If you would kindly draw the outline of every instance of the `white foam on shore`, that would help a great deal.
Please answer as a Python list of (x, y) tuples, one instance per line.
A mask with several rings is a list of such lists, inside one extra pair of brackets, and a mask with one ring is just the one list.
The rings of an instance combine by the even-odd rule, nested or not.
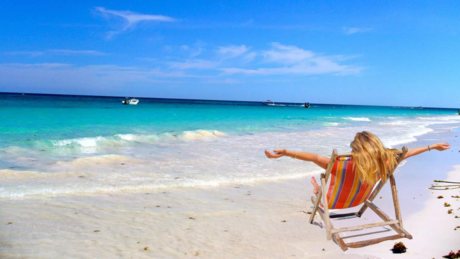
[[(417, 141), (417, 137), (433, 131), (429, 126), (446, 122), (453, 127), (459, 125), (457, 117), (448, 116), (452, 120), (408, 119), (404, 121), (399, 118), (395, 121), (390, 120), (370, 122), (363, 125), (346, 124), (346, 127), (330, 126), (308, 131), (296, 132), (273, 132), (234, 136), (217, 131), (196, 130), (178, 133), (146, 134), (121, 134), (110, 137), (104, 137), (72, 139), (59, 142), (54, 146), (48, 146), (53, 152), (13, 147), (0, 149), (0, 160), (21, 164), (26, 169), (4, 172), (4, 178), (9, 182), (0, 189), (0, 197), (22, 197), (38, 195), (58, 195), (63, 194), (132, 191), (163, 188), (208, 187), (223, 184), (262, 181), (274, 181), (302, 177), (317, 173), (318, 168), (315, 164), (289, 159), (268, 160), (262, 152), (266, 149), (272, 150), (285, 147), (290, 150), (314, 152), (328, 157), (334, 148), (341, 153), (350, 151), (349, 145), (356, 133), (365, 130), (376, 134), (387, 147), (399, 148), (406, 143)], [(68, 155), (67, 150), (75, 152)]]
[(371, 120), (369, 118), (365, 117), (346, 117), (343, 119), (355, 121), (360, 121), (371, 122)]
[(320, 173), (322, 170), (317, 169), (307, 172), (268, 176), (262, 175), (255, 175), (251, 177), (244, 177), (236, 178), (230, 177), (223, 177), (212, 179), (191, 179), (178, 177), (177, 179), (171, 177), (167, 178), (158, 175), (127, 171), (123, 173), (119, 172), (109, 175), (101, 175), (96, 173), (66, 172), (45, 173), (29, 171), (0, 170), (0, 177), (3, 181), (3, 186), (0, 187), (0, 198), (22, 198), (42, 196), (50, 196), (76, 194), (116, 193), (121, 192), (144, 192), (147, 190), (157, 190), (175, 188), (195, 188), (212, 187), (229, 184), (245, 184), (249, 183), (297, 179)]
[(101, 136), (70, 139), (58, 140), (42, 140), (34, 142), (34, 146), (39, 149), (46, 148), (90, 148), (87, 150), (96, 152), (94, 148), (99, 148), (129, 145), (134, 142), (141, 143), (147, 143), (154, 144), (163, 141), (170, 141), (175, 139), (186, 140), (196, 140), (201, 139), (201, 140), (226, 136), (228, 134), (215, 130), (197, 130), (193, 131), (187, 131), (175, 133), (142, 134), (117, 134), (113, 136)]
[(404, 121), (395, 121), (391, 122), (384, 122), (378, 123), (381, 125), (406, 125), (410, 124), (410, 122)]

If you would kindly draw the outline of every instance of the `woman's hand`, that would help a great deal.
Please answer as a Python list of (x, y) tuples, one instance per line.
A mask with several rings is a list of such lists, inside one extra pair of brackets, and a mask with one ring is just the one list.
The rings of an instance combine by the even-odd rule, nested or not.
[(435, 149), (439, 151), (443, 151), (449, 149), (450, 147), (450, 143), (449, 145), (446, 141), (446, 143), (438, 143), (431, 146), (430, 147), (431, 149)]
[(273, 151), (274, 153), (274, 154), (270, 152), (267, 150), (265, 150), (265, 155), (268, 156), (266, 157), (271, 159), (274, 158), (278, 158), (282, 156), (286, 155), (286, 149), (278, 149)]

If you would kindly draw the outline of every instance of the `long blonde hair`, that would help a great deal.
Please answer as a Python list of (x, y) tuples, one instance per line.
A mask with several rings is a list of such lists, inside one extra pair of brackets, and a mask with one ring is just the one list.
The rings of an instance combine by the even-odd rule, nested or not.
[(398, 164), (394, 155), (397, 150), (395, 149), (386, 149), (379, 138), (370, 132), (363, 131), (356, 134), (355, 139), (351, 142), (352, 154), (355, 168), (362, 182), (368, 184), (373, 184), (378, 181), (379, 175), (384, 184), (387, 180), (388, 176), (388, 172), (393, 171)]

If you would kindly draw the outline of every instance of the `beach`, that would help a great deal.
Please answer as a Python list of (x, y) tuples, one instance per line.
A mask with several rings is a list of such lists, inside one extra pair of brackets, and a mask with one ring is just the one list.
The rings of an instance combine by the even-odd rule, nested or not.
[[(458, 158), (459, 143), (450, 140), (453, 145), (449, 153), (431, 153), (412, 158), (403, 167), (399, 168), (396, 176), (405, 227), (413, 236), (413, 240), (401, 239), (409, 249), (405, 255), (393, 255), (390, 250), (395, 241), (388, 241), (375, 245), (343, 252), (335, 243), (326, 240), (325, 226), (317, 215), (314, 225), (308, 223), (309, 215), (305, 213), (311, 205), (310, 199), (312, 188), (308, 178), (276, 182), (228, 185), (204, 189), (192, 189), (104, 195), (67, 197), (50, 197), (46, 199), (34, 199), (2, 201), (2, 217), (5, 222), (2, 226), (2, 258), (184, 258), (196, 256), (206, 258), (389, 258), (397, 257), (418, 258), (427, 256), (438, 258), (459, 246), (458, 231), (453, 230), (459, 220), (453, 217), (460, 214), (456, 210), (460, 205), (458, 200), (449, 197), (459, 194), (459, 190), (443, 191), (428, 191), (432, 179), (414, 177), (415, 174), (437, 175), (437, 179), (458, 180), (458, 166), (447, 175), (442, 171)], [(376, 203), (394, 219), (390, 193), (386, 185)], [(372, 211), (366, 211), (359, 223), (373, 222)], [(449, 216), (443, 202), (451, 203), (455, 213)], [(425, 171), (419, 170), (427, 159), (431, 162)], [(434, 173), (427, 172), (437, 166), (441, 167)], [(406, 188), (412, 185), (422, 185), (417, 188)], [(446, 197), (441, 200), (435, 199), (439, 195)], [(415, 141), (414, 146), (421, 143)]]
[[(250, 131), (243, 134), (220, 128), (195, 129), (184, 133), (169, 133), (174, 142), (167, 140), (146, 142), (145, 135), (131, 134), (137, 141), (109, 138), (107, 134), (94, 139), (76, 137), (50, 141), (54, 146), (43, 147), (44, 141), (34, 141), (32, 148), (9, 142), (2, 147), (1, 195), (0, 254), (2, 258), (238, 258), (440, 258), (451, 250), (460, 250), (459, 231), (454, 231), (455, 226), (460, 225), (459, 201), (450, 197), (459, 194), (459, 190), (447, 191), (433, 191), (428, 189), (434, 179), (458, 181), (460, 137), (458, 117), (448, 114), (434, 114), (399, 115), (395, 118), (365, 115), (351, 117), (347, 114), (330, 120), (328, 125), (312, 126), (312, 130), (302, 131), (291, 125), (281, 130)], [(431, 151), (409, 159), (396, 170), (396, 178), (405, 229), (413, 235), (413, 240), (401, 239), (409, 249), (404, 255), (394, 255), (390, 250), (396, 240), (344, 252), (333, 242), (327, 240), (324, 225), (318, 215), (312, 225), (308, 221), (312, 195), (311, 176), (318, 177), (322, 171), (305, 162), (290, 159), (268, 160), (263, 153), (264, 149), (285, 148), (303, 151), (315, 151), (328, 156), (335, 147), (341, 152), (349, 151), (348, 145), (354, 133), (365, 128), (377, 133), (387, 145), (395, 148), (424, 146), (446, 141), (452, 144), (451, 149), (445, 152)], [(393, 219), (394, 217), (391, 194), (387, 184), (374, 202)], [(362, 218), (334, 223), (338, 226), (357, 223), (362, 224), (376, 222), (377, 218), (368, 209)], [(391, 235), (390, 228), (380, 228), (375, 235)], [(448, 214), (443, 202), (452, 204), (453, 214)], [(363, 239), (350, 233), (346, 241)], [(19, 156), (17, 150), (28, 153)], [(436, 199), (441, 194), (445, 199)]]

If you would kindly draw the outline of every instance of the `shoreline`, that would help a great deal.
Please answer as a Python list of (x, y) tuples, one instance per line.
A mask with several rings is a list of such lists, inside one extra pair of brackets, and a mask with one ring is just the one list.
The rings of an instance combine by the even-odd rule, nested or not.
[[(168, 190), (148, 191), (144, 193), (124, 193), (87, 196), (48, 197), (40, 199), (22, 199), (1, 200), (4, 224), (0, 224), (0, 255), (6, 258), (88, 258), (97, 254), (99, 258), (186, 258), (192, 256), (208, 258), (284, 258), (288, 257), (327, 258), (390, 258), (394, 256), (389, 250), (396, 241), (388, 241), (375, 245), (343, 252), (333, 241), (327, 241), (325, 231), (318, 216), (313, 225), (308, 223), (309, 216), (304, 211), (311, 206), (312, 187), (308, 177), (297, 179), (258, 183), (232, 184), (208, 188), (183, 188)], [(413, 240), (399, 239), (408, 246), (408, 253), (401, 255), (410, 258), (418, 258), (439, 245), (429, 241), (432, 236), (415, 230), (428, 221), (441, 225), (440, 220), (430, 218), (419, 220), (425, 209), (432, 210), (431, 197), (427, 188), (432, 182), (430, 169), (436, 168), (440, 180), (451, 166), (458, 162), (459, 138), (455, 139), (455, 131), (420, 135), (418, 141), (405, 144), (409, 146), (420, 146), (447, 138), (452, 140), (452, 152), (433, 152), (428, 156), (424, 154), (409, 159), (406, 165), (399, 168), (396, 177), (405, 228), (414, 236)], [(382, 199), (376, 202), (390, 217), (394, 217), (389, 189), (387, 184), (381, 192)], [(455, 240), (457, 232), (447, 225), (443, 224), (449, 231), (443, 229), (439, 234)], [(372, 222), (371, 212), (365, 212), (362, 220)], [(436, 259), (453, 249), (436, 252)], [(434, 200), (435, 204), (450, 202), (446, 200)], [(437, 212), (447, 214), (442, 205)], [(453, 209), (458, 206), (452, 201)], [(423, 177), (416, 176), (421, 173)]]

